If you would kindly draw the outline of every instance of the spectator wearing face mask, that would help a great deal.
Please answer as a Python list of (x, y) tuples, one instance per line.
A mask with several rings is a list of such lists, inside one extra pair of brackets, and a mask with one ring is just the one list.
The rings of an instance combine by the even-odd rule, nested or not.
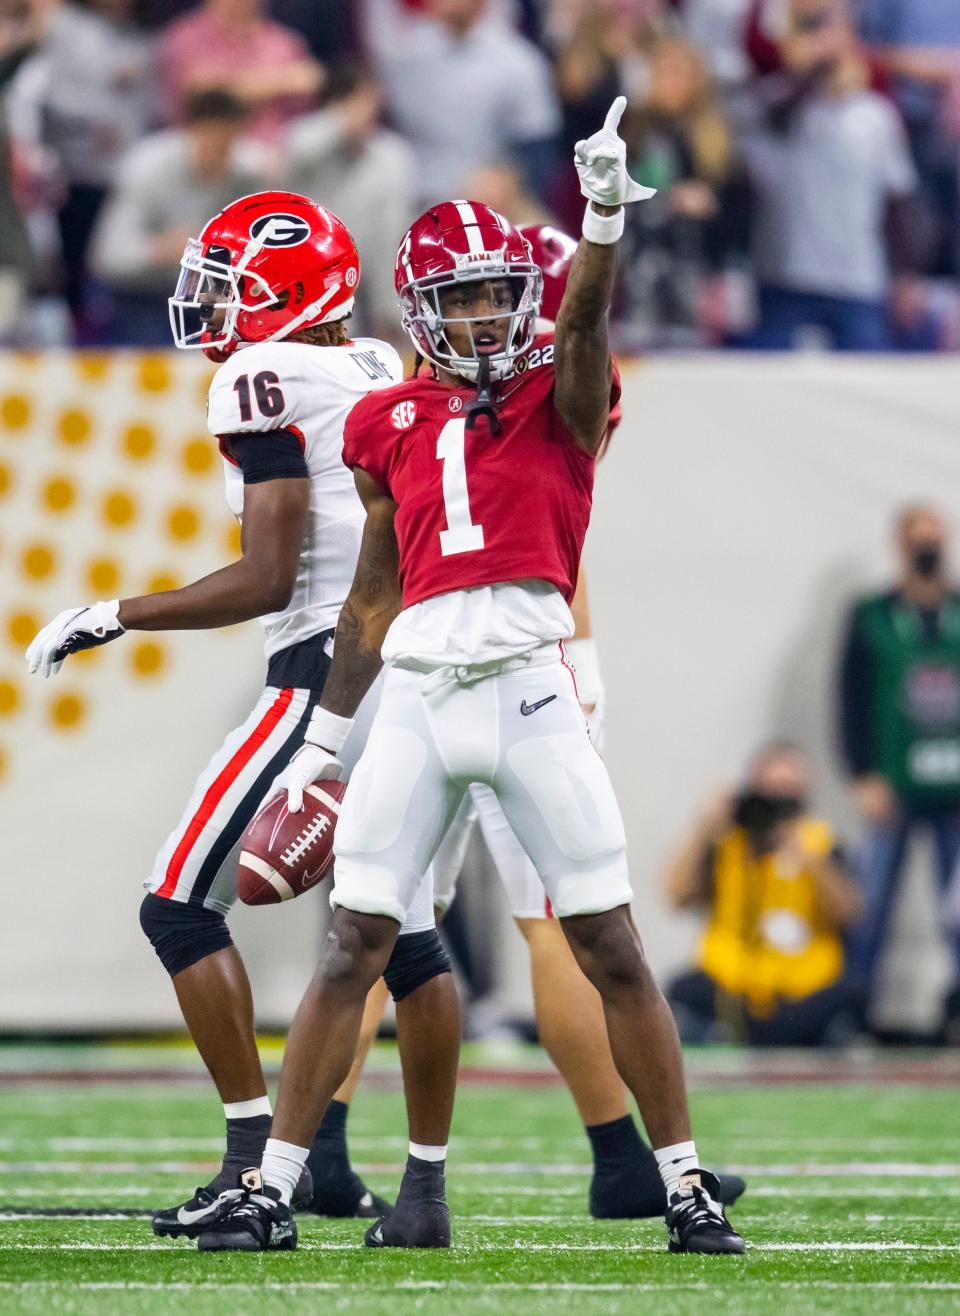
[[(842, 750), (856, 804), (866, 827), (859, 867), (866, 913), (851, 943), (851, 966), (869, 995), (909, 842), (922, 829), (931, 833), (940, 888), (946, 889), (960, 853), (960, 592), (949, 576), (944, 521), (932, 506), (908, 506), (898, 517), (896, 536), (901, 565), (900, 579), (891, 591), (859, 599), (850, 613), (839, 676), (839, 718)], [(960, 1006), (955, 979), (945, 1010), (948, 1015)], [(956, 966), (960, 966), (960, 933), (950, 933)]]
[(667, 897), (674, 908), (702, 910), (708, 917), (693, 969), (677, 977), (666, 991), (684, 1041), (736, 1040), (755, 1045), (814, 1045), (846, 1041), (855, 1029), (859, 1003), (846, 975), (843, 936), (859, 914), (860, 900), (830, 825), (810, 811), (811, 771), (807, 754), (797, 745), (773, 742), (760, 750), (739, 793), (722, 795), (700, 818), (667, 873)]

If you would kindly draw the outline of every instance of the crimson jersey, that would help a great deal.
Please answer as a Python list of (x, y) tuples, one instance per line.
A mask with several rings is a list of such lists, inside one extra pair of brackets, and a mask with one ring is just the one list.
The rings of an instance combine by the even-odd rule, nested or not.
[[(466, 408), (477, 394), (470, 384), (451, 390), (433, 379), (421, 377), (367, 395), (350, 412), (344, 431), (344, 462), (367, 471), (397, 504), (396, 528), (404, 609), (441, 593), (521, 579), (542, 579), (554, 585), (568, 602), (573, 598), (592, 501), (595, 458), (578, 446), (554, 407), (553, 335), (537, 337), (497, 393), (500, 433), (493, 434), (485, 417), (478, 417), (473, 429), (466, 429)], [(621, 391), (615, 366), (610, 405), (615, 407)]]

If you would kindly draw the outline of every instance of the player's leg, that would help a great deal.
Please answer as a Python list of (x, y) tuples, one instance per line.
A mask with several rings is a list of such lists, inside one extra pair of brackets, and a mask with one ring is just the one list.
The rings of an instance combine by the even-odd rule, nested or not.
[(171, 979), (188, 1029), (223, 1101), (226, 1124), (226, 1149), (219, 1174), (189, 1200), (153, 1217), (156, 1232), (195, 1235), (211, 1204), (223, 1192), (235, 1189), (240, 1171), (258, 1161), (270, 1129), (270, 1105), (256, 1044), (250, 984), (240, 955), (233, 943), (224, 917), (235, 897), (235, 866), (231, 860), (235, 847), (277, 772), (301, 743), (311, 706), (308, 691), (267, 689), (246, 721), (229, 735), (202, 773), (182, 817), (157, 856), (141, 909), (141, 925)]
[(307, 1163), (311, 1178), (313, 1194), (307, 1210), (316, 1214), (335, 1217), (354, 1216), (377, 1218), (390, 1209), (388, 1203), (370, 1191), (351, 1167), (347, 1145), (347, 1123), (350, 1107), (371, 1046), (377, 1035), (389, 994), (385, 981), (380, 977), (369, 991), (365, 1005), (355, 1057), (347, 1078), (331, 1099), (312, 1144)]
[[(284, 1058), (272, 1134), (262, 1161), (262, 1191), (256, 1191), (226, 1220), (201, 1234), (202, 1250), (260, 1250), (295, 1239), (289, 1209), (292, 1192), (328, 1103), (351, 1071), (367, 993), (388, 967), (395, 947), (406, 941), (403, 969), (406, 975), (435, 953), (438, 942), (419, 933), (398, 937), (418, 893), (424, 893), (421, 916), (432, 923), (432, 898), (423, 875), (459, 804), (463, 792), (449, 780), (425, 720), (415, 680), (402, 673), (390, 673), (370, 739), (350, 784), (338, 822), (333, 917), (320, 963), (292, 1022)], [(440, 1030), (460, 1033), (458, 1024), (451, 1029), (451, 1010), (426, 1019), (429, 1035), (407, 1052), (404, 1070), (416, 1069), (416, 1055), (429, 1055)], [(442, 1095), (434, 1105), (425, 1129), (443, 1151), (449, 1118)], [(442, 1192), (443, 1159), (421, 1158), (424, 1165), (435, 1166), (424, 1195), (425, 1205), (432, 1205), (439, 1173)], [(456, 1046), (437, 1048), (455, 1072)], [(425, 1024), (419, 1012), (405, 1011), (415, 1028)], [(430, 1240), (414, 1239), (406, 1245), (430, 1245)], [(406, 1202), (407, 1173), (399, 1197)], [(402, 992), (404, 983), (394, 981), (394, 995)], [(420, 1130), (419, 1117), (410, 1124)]]
[(672, 1015), (652, 975), (632, 919), (622, 820), (605, 767), (589, 742), (573, 683), (559, 662), (531, 666), (496, 678), (499, 687), (501, 754), (493, 785), (510, 825), (540, 874), (578, 964), (600, 994), (615, 1066), (637, 1101), (660, 1168), (667, 1197), (671, 1247), (681, 1250), (740, 1251), (743, 1243), (727, 1223), (716, 1197), (720, 1190), (715, 1177), (701, 1169), (691, 1134), (680, 1046)]
[[(627, 1105), (626, 1092), (611, 1055), (600, 995), (580, 970), (532, 863), (514, 835), (492, 790), (475, 785), (470, 792), (486, 846), (505, 888), (509, 907), (529, 949), (535, 1014), (541, 1043), (567, 1084), (582, 1120), (592, 1150), (593, 1168), (589, 1192), (589, 1211), (595, 1218), (642, 1218), (662, 1216), (667, 1207), (664, 1186), (653, 1151), (641, 1136)], [(740, 1196), (746, 1185), (736, 1176), (719, 1176), (722, 1202), (728, 1203)]]

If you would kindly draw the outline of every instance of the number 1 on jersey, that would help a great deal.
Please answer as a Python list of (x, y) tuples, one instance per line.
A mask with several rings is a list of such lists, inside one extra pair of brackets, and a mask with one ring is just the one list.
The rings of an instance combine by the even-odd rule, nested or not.
[(465, 419), (460, 418), (447, 421), (440, 433), (437, 445), (437, 459), (443, 462), (442, 483), (447, 529), (440, 532), (441, 552), (444, 557), (484, 549), (484, 534), (482, 525), (474, 524), (471, 520), (465, 461)]

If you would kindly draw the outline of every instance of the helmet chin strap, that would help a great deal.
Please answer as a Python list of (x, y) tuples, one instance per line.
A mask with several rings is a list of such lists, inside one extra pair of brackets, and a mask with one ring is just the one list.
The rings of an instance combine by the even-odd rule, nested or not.
[(471, 430), (475, 427), (477, 419), (481, 416), (486, 416), (490, 432), (495, 435), (499, 435), (501, 427), (492, 396), (490, 361), (485, 357), (479, 357), (476, 383), (477, 391), (476, 398), (467, 403), (465, 425), (466, 429)]

